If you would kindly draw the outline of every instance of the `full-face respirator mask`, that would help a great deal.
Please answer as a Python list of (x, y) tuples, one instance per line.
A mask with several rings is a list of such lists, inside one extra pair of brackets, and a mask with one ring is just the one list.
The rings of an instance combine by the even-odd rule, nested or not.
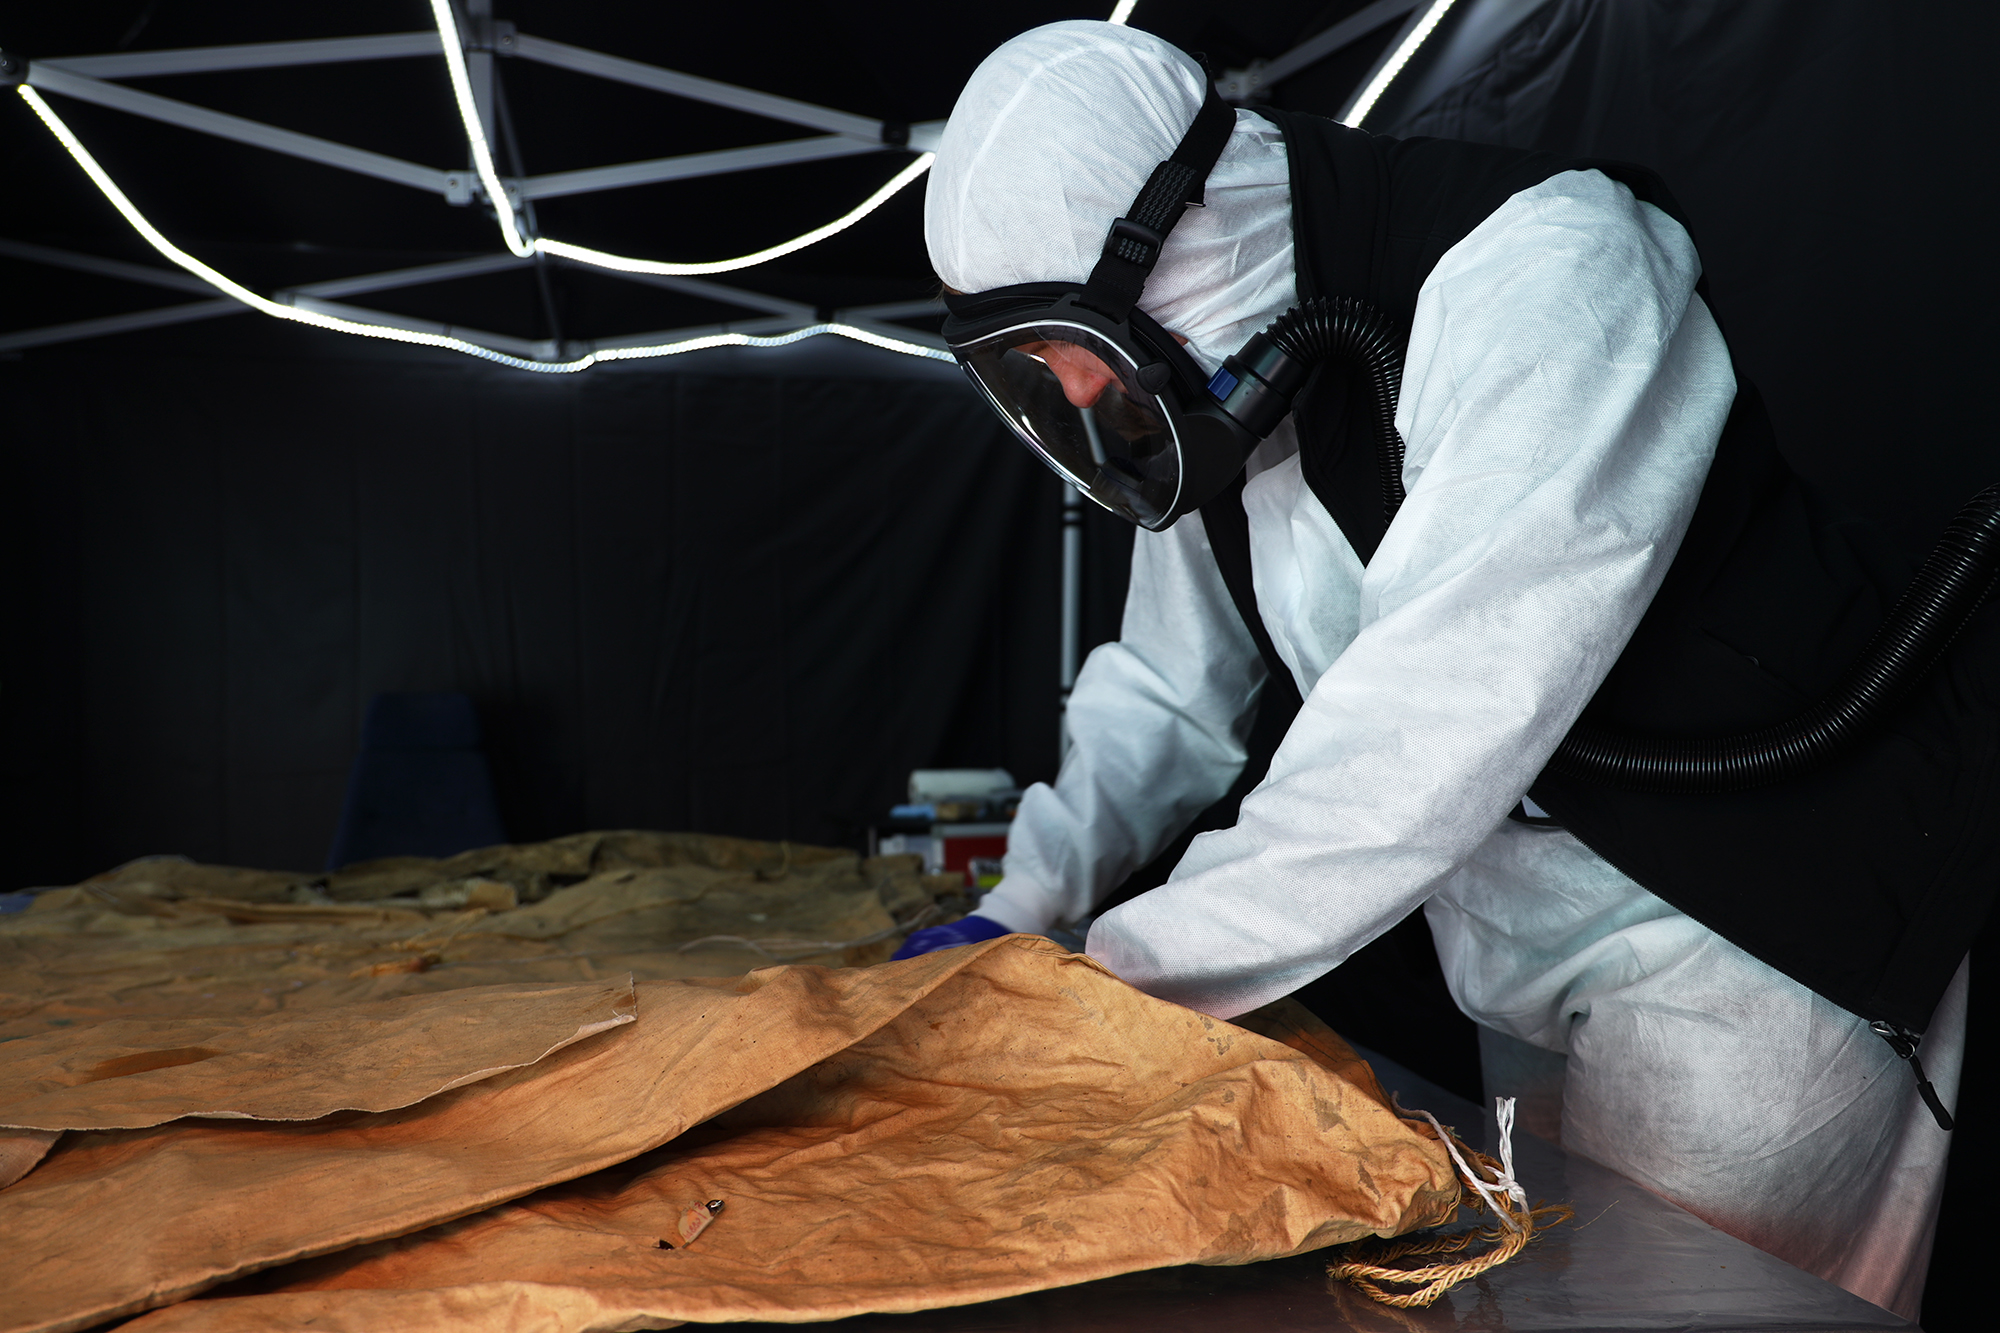
[(1220, 494), (1286, 414), (1317, 363), (1330, 354), (1357, 358), (1368, 372), (1382, 459), (1385, 507), (1391, 515), (1401, 499), (1402, 446), (1393, 424), (1402, 353), (1387, 318), (1357, 300), (1312, 301), (1293, 308), (1208, 377), (1173, 336), (1137, 307), (1144, 284), (1184, 208), (1201, 206), (1203, 188), (1235, 125), (1234, 112), (1211, 90), (1173, 155), (1156, 167), (1125, 216), (1112, 221), (1100, 259), (1085, 283), (1023, 283), (974, 294), (948, 294), (944, 337), (965, 371), (1012, 430), (1057, 473), (1107, 509), (1149, 530), (1163, 530)]

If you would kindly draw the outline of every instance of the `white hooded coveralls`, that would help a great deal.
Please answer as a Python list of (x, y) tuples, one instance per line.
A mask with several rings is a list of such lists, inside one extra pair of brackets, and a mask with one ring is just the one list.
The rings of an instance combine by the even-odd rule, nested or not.
[[(1948, 1142), (1917, 1099), (1909, 1072), (1862, 1022), (1729, 944), (1631, 881), (1567, 834), (1505, 820), (1626, 645), (1684, 534), (1736, 389), (1728, 350), (1695, 286), (1700, 262), (1681, 226), (1597, 172), (1567, 172), (1515, 196), (1443, 256), (1418, 295), (1398, 408), (1408, 499), (1365, 568), (1302, 475), (1289, 421), (1252, 458), (1244, 497), (1259, 612), (1306, 702), (1234, 827), (1199, 835), (1166, 884), (1099, 917), (1087, 949), (1134, 986), (1224, 1018), (1247, 1012), (1319, 976), (1423, 906), (1456, 1001), (1488, 1031), (1489, 1082), (1531, 1098), (1524, 1117), (1741, 1237), (1914, 1319)], [(1265, 669), (1192, 514), (1164, 533), (1138, 532), (1121, 638), (1092, 652), (1067, 705), (1073, 746), (1056, 783), (1028, 790), (1010, 836), (1005, 878), (978, 910), (1015, 931), (1086, 919), (1099, 898), (1166, 845), (1236, 778)], [(1072, 21), (1025, 33), (987, 59), (954, 108), (927, 193), (926, 236), (941, 279), (959, 291), (1088, 277), (1108, 229), (1190, 124), (1204, 92), (1200, 68), (1159, 39), (1119, 26)], [(1243, 110), (1204, 197), (1172, 233), (1140, 303), (1210, 370), (1296, 301), (1284, 144), (1271, 123)], [(1925, 1064), (1947, 1105), (1955, 1099), (1966, 979), (1962, 970), (1924, 1041)]]

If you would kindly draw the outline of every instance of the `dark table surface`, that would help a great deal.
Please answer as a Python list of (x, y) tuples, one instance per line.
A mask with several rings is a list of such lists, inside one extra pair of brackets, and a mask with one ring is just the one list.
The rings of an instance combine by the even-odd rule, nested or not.
[[(1456, 1288), (1428, 1309), (1402, 1311), (1381, 1305), (1326, 1277), (1327, 1252), (1239, 1267), (1187, 1266), (1161, 1269), (980, 1304), (912, 1314), (863, 1316), (818, 1326), (847, 1333), (1082, 1333), (1087, 1330), (1109, 1333), (1290, 1333), (1294, 1330), (1366, 1333), (1539, 1333), (1558, 1330), (1683, 1330), (1722, 1333), (1735, 1330), (1912, 1331), (1916, 1326), (1727, 1235), (1610, 1171), (1517, 1129), (1514, 1146), (1517, 1172), (1532, 1200), (1569, 1203), (1576, 1220), (1547, 1230), (1516, 1259)], [(1382, 1082), (1408, 1107), (1424, 1107), (1471, 1139), (1481, 1110), (1381, 1057), (1368, 1056)], [(1486, 1151), (1494, 1151), (1498, 1134), (1490, 1110), (1483, 1116)], [(743, 1333), (796, 1325), (738, 1324)]]

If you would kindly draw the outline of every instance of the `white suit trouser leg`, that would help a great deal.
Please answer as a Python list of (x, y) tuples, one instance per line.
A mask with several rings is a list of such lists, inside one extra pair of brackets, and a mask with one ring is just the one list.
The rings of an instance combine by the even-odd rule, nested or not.
[[(1864, 1022), (1713, 936), (1711, 942), (1644, 976), (1600, 991), (1585, 982), (1570, 996), (1567, 1057), (1482, 1027), (1481, 1048), (1488, 1095), (1517, 1095), (1523, 1125), (1559, 1139), (1565, 1148), (1602, 1163), (1730, 1233), (1910, 1320), (1916, 1319), (1934, 1233), (1950, 1140), (1918, 1096), (1911, 1071)], [(1955, 1104), (1963, 1051), (1968, 969), (1962, 964), (1924, 1037), (1920, 1058), (1947, 1107)]]

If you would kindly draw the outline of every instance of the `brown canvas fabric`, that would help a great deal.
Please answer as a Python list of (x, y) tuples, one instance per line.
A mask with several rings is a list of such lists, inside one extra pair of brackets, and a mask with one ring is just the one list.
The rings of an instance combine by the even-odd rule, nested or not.
[[(655, 1327), (681, 1320), (812, 1320), (967, 1303), (1168, 1264), (1251, 1262), (1446, 1221), (1460, 1196), (1448, 1159), (1431, 1134), (1394, 1114), (1362, 1061), (1295, 1006), (1257, 1019), (1262, 1034), (1150, 998), (1043, 940), (1012, 938), (868, 970), (772, 969), (760, 995), (782, 982), (790, 1005), (762, 1031), (761, 1047), (788, 1047), (831, 1022), (855, 1034), (657, 1151), (442, 1226), (280, 1268), (251, 1283), (258, 1291), (189, 1301), (145, 1317), (134, 1333), (421, 1328), (436, 1333), (562, 1333)], [(652, 998), (693, 987), (643, 987), (639, 1022), (601, 1047), (635, 1050), (653, 1021)], [(864, 984), (874, 1000), (900, 989), (896, 1011), (871, 1028), (847, 1020)], [(690, 1243), (686, 1220), (712, 1199), (723, 1206)], [(706, 1059), (675, 1067), (691, 1088), (706, 1080)]]
[(492, 986), (441, 994), (404, 997), (322, 1011), (239, 1018), (121, 1020), (8, 1042), (0, 1068), (0, 1128), (50, 1130), (135, 1129), (188, 1117), (307, 1121), (341, 1111), (388, 1111), (530, 1063), (605, 1029), (633, 1021), (637, 1000), (629, 980), (612, 984)]
[(0, 1190), (23, 1177), (38, 1164), (61, 1135), (61, 1131), (10, 1129), (0, 1129)]
[(78, 1328), (143, 1310), (143, 1333), (172, 1329), (625, 1329), (692, 1320), (805, 1319), (965, 1302), (1182, 1262), (1240, 1263), (1445, 1221), (1458, 1197), (1450, 1166), (1429, 1130), (1395, 1117), (1363, 1062), (1301, 1009), (1283, 1005), (1228, 1025), (1136, 993), (1089, 961), (1025, 936), (872, 968), (910, 926), (964, 909), (949, 880), (921, 875), (916, 860), (689, 835), (613, 831), (433, 860), (407, 857), (314, 877), (149, 859), (42, 898), (35, 911), (0, 920), (0, 1121), (90, 1130), (0, 1129), (0, 1333)]
[(601, 1032), (535, 1063), (385, 1113), (345, 1112), (307, 1123), (188, 1119), (146, 1129), (68, 1133), (27, 1177), (0, 1192), (0, 1235), (8, 1238), (8, 1262), (0, 1267), (0, 1331), (74, 1329), (183, 1298), (224, 1280), (287, 1261), (410, 1232), (629, 1160), (857, 1042), (953, 973), (962, 960), (934, 956), (881, 968), (774, 967), (734, 979), (639, 984), (636, 1021)]
[(174, 858), (149, 858), (40, 897), (32, 911), (0, 917), (0, 1042), (119, 1019), (243, 1015), (315, 1009), (491, 984), (737, 975), (776, 960), (857, 965), (887, 958), (900, 930), (957, 906), (958, 880), (922, 875), (916, 856), (863, 859), (842, 850), (687, 834), (614, 831), (469, 852), (448, 859), (396, 858), (317, 876), (199, 865)]

